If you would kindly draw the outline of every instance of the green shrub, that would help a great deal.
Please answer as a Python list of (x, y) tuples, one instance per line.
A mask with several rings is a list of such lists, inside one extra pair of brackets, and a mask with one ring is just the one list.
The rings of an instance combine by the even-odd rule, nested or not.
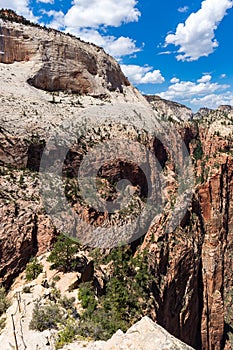
[(23, 293), (31, 293), (31, 286), (24, 286), (22, 290)]
[(2, 286), (0, 289), (0, 317), (4, 314), (10, 305), (10, 302), (7, 297), (5, 289)]
[(91, 282), (85, 282), (87, 283), (82, 283), (79, 288), (78, 295), (79, 300), (81, 300), (81, 304), (84, 309), (86, 309), (85, 312), (85, 316), (87, 315), (91, 315), (96, 308), (97, 304), (97, 302), (95, 298), (95, 293), (94, 288)]
[(35, 279), (39, 276), (39, 274), (43, 272), (43, 265), (40, 263), (39, 263), (37, 258), (32, 258), (28, 264), (27, 263), (26, 270), (26, 279), (27, 281), (31, 281)]
[(134, 258), (130, 250), (126, 248), (120, 247), (112, 250), (110, 254), (106, 257), (105, 262), (110, 263), (111, 275), (106, 284), (104, 294), (97, 300), (95, 296), (95, 292), (93, 284), (89, 282), (80, 285), (78, 296), (81, 301), (81, 304), (84, 310), (80, 317), (79, 330), (79, 334), (85, 337), (90, 337), (94, 339), (108, 340), (119, 328), (124, 332), (135, 322), (150, 311), (151, 304), (147, 301), (149, 300), (151, 287), (153, 279), (148, 267), (148, 256), (147, 252)]
[(68, 344), (72, 342), (76, 337), (78, 333), (78, 326), (77, 322), (72, 319), (68, 319), (68, 320), (66, 323), (66, 324), (63, 329), (58, 332), (58, 338), (55, 345), (55, 348), (58, 349), (62, 348), (65, 344)]
[(59, 275), (55, 275), (53, 278), (54, 283), (55, 282), (58, 282), (61, 278)]
[(0, 335), (1, 333), (5, 327), (6, 325), (6, 319), (7, 318), (4, 317), (0, 318)]
[(63, 313), (59, 306), (58, 305), (54, 303), (50, 303), (46, 305), (42, 305), (42, 307), (38, 302), (33, 309), (32, 319), (30, 323), (29, 328), (33, 330), (44, 331), (44, 330), (53, 328), (54, 329), (58, 329), (58, 323), (62, 321)]
[(196, 161), (202, 159), (203, 155), (203, 150), (202, 145), (200, 140), (198, 139), (197, 141), (197, 145), (194, 151), (193, 155)]
[(74, 297), (69, 298), (66, 296), (62, 297), (64, 298), (60, 298), (59, 302), (62, 307), (67, 310), (72, 310), (74, 309), (74, 305), (75, 299)]

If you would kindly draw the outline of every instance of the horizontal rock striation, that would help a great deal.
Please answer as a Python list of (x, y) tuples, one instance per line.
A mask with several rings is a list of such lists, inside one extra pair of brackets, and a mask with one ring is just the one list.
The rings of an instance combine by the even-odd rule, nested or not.
[(35, 74), (28, 79), (29, 83), (37, 88), (49, 91), (66, 91), (81, 94), (91, 94), (96, 95), (116, 90), (123, 92), (124, 87), (129, 85), (128, 81), (125, 77), (116, 61), (104, 52), (104, 50), (94, 45), (87, 44), (76, 38), (54, 30), (49, 30), (32, 24), (18, 16), (7, 16), (6, 10), (0, 13), (0, 62), (10, 64), (23, 61), (31, 61), (35, 62)]

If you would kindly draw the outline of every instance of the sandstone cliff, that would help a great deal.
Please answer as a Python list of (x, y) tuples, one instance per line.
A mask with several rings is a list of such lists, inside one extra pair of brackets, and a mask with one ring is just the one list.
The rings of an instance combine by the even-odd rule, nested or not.
[(89, 117), (104, 120), (121, 117), (126, 115), (129, 120), (135, 116), (135, 109), (149, 110), (145, 100), (132, 85), (128, 83), (116, 61), (105, 53), (101, 48), (82, 42), (74, 37), (52, 30), (33, 25), (21, 17), (10, 11), (0, 11), (0, 52), (0, 72), (2, 84), (0, 90), (1, 111), (0, 144), (1, 186), (1, 224), (0, 228), (1, 236), (1, 261), (0, 276), (1, 280), (6, 286), (10, 285), (13, 279), (25, 266), (32, 255), (42, 253), (48, 249), (56, 233), (53, 223), (46, 214), (39, 195), (39, 182), (37, 173), (40, 167), (40, 162), (47, 140), (57, 133), (69, 139), (72, 135), (66, 131), (67, 125), (73, 126), (76, 132), (81, 122), (87, 128), (86, 121)]
[(148, 95), (150, 96), (145, 96), (148, 102), (152, 105), (155, 110), (160, 112), (162, 114), (167, 118), (173, 119), (175, 121), (181, 121), (181, 122), (190, 120), (193, 116), (193, 114), (192, 110), (184, 105), (180, 104), (176, 102), (166, 100), (159, 97), (160, 96)]
[(84, 43), (76, 38), (69, 35), (65, 35), (55, 30), (50, 30), (37, 26), (33, 25), (29, 22), (25, 25), (25, 20), (17, 15), (8, 15), (3, 10), (0, 14), (0, 62), (8, 64), (15, 62), (32, 61), (36, 61), (36, 71), (28, 80), (31, 85), (44, 90), (53, 91), (68, 91), (83, 94), (103, 94), (109, 91), (113, 91), (118, 90), (122, 93), (124, 86), (129, 86), (129, 83), (121, 71), (119, 65), (108, 55), (100, 48), (93, 45)]
[[(218, 108), (216, 111), (206, 110), (199, 122), (194, 121), (178, 127), (194, 159), (196, 178), (196, 186), (192, 204), (179, 228), (169, 236), (164, 235), (164, 222), (165, 218), (161, 218), (145, 239), (143, 247), (148, 246), (151, 251), (157, 258), (155, 265), (155, 276), (160, 276), (157, 280), (158, 288), (154, 291), (157, 302), (157, 316), (160, 323), (173, 334), (184, 340), (198, 349), (227, 349), (232, 347), (231, 324), (231, 295), (232, 285), (230, 281), (232, 274), (231, 270), (232, 262), (232, 202), (233, 170), (232, 147), (233, 115), (230, 108), (224, 109), (225, 113), (221, 112), (222, 108)], [(151, 234), (155, 237), (156, 243), (151, 243)], [(156, 293), (160, 290), (159, 297)], [(192, 333), (188, 332), (192, 328)]]

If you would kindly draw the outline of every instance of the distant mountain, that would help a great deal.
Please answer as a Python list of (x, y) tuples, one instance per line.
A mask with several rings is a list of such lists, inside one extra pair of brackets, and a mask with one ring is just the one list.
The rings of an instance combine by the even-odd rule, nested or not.
[(161, 114), (162, 114), (167, 117), (165, 118), (170, 118), (175, 121), (181, 121), (179, 122), (191, 120), (193, 116), (192, 110), (184, 105), (178, 103), (163, 99), (158, 96), (154, 95), (144, 95), (148, 102), (151, 104), (153, 108)]

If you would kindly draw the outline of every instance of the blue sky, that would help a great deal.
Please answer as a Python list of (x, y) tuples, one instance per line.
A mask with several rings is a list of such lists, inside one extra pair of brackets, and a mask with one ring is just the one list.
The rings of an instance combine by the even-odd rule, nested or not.
[(221, 104), (233, 104), (233, 52), (232, 48), (233, 26), (233, 0), (167, 0), (163, 1), (141, 0), (19, 0), (0, 0), (0, 7), (13, 9), (28, 18), (42, 24), (74, 34), (83, 39), (101, 46), (118, 60), (125, 74), (134, 85), (142, 92), (148, 94), (157, 94), (164, 98), (183, 103), (190, 107), (195, 111), (202, 107), (215, 108)]

